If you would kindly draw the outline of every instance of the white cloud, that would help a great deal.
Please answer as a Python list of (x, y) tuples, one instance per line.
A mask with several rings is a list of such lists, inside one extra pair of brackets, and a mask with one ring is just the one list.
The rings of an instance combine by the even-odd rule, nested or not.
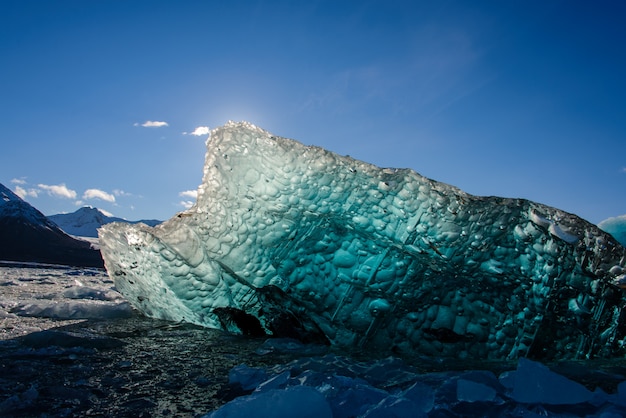
[(27, 194), (26, 190), (19, 186), (16, 186), (14, 192), (17, 195), (22, 199), (25, 199), (27, 195)]
[(26, 181), (23, 179), (19, 179), (15, 178), (11, 180), (11, 183), (16, 184), (22, 185), (26, 184)]
[(112, 213), (100, 208), (98, 210), (105, 215), (109, 217), (114, 217), (114, 215)]
[(189, 133), (185, 132), (182, 134), (187, 134), (197, 136), (204, 136), (209, 134), (210, 132), (210, 128), (206, 126), (198, 126), (200, 127), (196, 127), (195, 130)]
[(135, 122), (134, 126), (151, 127), (164, 127), (169, 126), (167, 122), (161, 121), (147, 121), (142, 124), (136, 123)]
[(183, 197), (194, 198), (192, 199), (197, 199), (197, 190), (188, 190), (179, 193), (179, 196)]
[(30, 189), (26, 190), (20, 186), (15, 186), (15, 191), (14, 189), (15, 194), (19, 196), (20, 198), (25, 199), (26, 197), (30, 197), (37, 198), (38, 194), (36, 189)]
[(187, 209), (191, 208), (193, 206), (194, 202), (190, 201), (183, 201), (179, 202), (180, 205)]
[(75, 199), (77, 195), (76, 191), (67, 188), (65, 184), (54, 185), (38, 184), (38, 187), (48, 192), (48, 194), (54, 197), (62, 198)]
[(99, 199), (112, 203), (116, 202), (115, 201), (115, 197), (114, 195), (98, 189), (87, 189), (84, 193), (83, 195), (83, 199)]

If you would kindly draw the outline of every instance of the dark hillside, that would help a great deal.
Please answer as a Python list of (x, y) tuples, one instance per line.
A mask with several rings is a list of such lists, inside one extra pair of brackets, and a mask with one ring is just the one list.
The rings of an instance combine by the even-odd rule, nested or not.
[(37, 262), (88, 267), (103, 267), (103, 262), (99, 251), (91, 248), (90, 243), (72, 238), (47, 219), (43, 214), (24, 201), (0, 183), (0, 260)]

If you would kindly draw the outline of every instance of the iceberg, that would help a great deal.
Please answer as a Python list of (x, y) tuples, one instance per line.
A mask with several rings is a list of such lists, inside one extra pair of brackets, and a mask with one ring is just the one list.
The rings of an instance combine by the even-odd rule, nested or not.
[(626, 214), (620, 216), (608, 218), (599, 223), (598, 227), (604, 231), (610, 234), (622, 245), (626, 245)]
[(526, 357), (541, 359), (606, 357), (624, 354), (626, 313), (623, 289), (626, 278), (626, 251), (613, 237), (573, 214), (528, 200), (470, 195), (455, 187), (429, 179), (409, 169), (383, 168), (274, 135), (247, 122), (231, 122), (211, 132), (196, 204), (154, 228), (143, 224), (108, 223), (98, 230), (105, 267), (117, 288), (133, 306), (149, 317), (186, 322), (252, 336), (270, 335), (385, 354), (491, 359)]

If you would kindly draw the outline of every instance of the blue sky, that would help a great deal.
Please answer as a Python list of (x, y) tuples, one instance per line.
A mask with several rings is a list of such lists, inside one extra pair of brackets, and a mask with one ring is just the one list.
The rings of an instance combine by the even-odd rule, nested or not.
[(74, 211), (81, 205), (92, 205), (126, 219), (168, 218), (186, 207), (201, 180), (206, 136), (191, 135), (199, 127), (215, 128), (230, 120), (246, 120), (277, 134), (386, 167), (409, 167), (426, 176), (475, 194), (527, 198), (572, 212), (593, 222), (626, 213), (626, 5), (616, 1), (246, 1), (53, 1), (11, 0), (2, 2), (0, 17), (0, 139), (0, 182), (22, 194), (26, 200), (47, 215)]

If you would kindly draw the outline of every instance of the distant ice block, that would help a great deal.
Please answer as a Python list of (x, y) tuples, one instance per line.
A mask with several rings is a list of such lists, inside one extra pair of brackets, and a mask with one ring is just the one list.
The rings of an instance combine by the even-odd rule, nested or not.
[(604, 231), (611, 234), (615, 239), (623, 245), (626, 245), (626, 215), (620, 215), (622, 216), (612, 217), (604, 220), (598, 224), (598, 227)]
[(138, 309), (152, 317), (193, 323), (249, 335), (273, 335), (389, 353), (500, 359), (523, 355), (541, 359), (623, 355), (626, 315), (621, 314), (625, 298), (620, 286), (626, 263), (626, 250), (607, 233), (574, 215), (527, 200), (472, 196), (454, 187), (425, 178), (412, 170), (383, 168), (273, 135), (248, 123), (230, 123), (211, 132), (201, 186), (195, 206), (156, 227), (111, 223), (99, 229), (102, 256), (117, 289)]

